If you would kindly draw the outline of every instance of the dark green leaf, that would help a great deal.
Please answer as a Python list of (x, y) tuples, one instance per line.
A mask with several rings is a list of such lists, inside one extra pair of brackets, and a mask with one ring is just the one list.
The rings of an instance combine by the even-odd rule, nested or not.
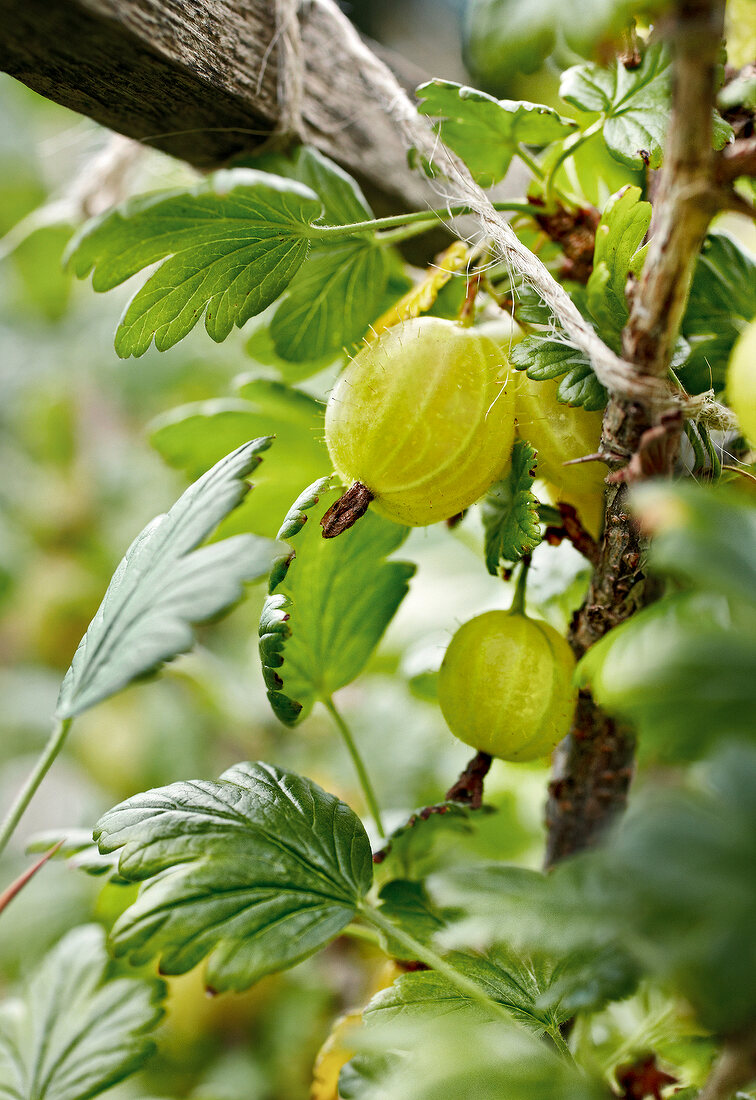
[(118, 919), (110, 935), (114, 951), (138, 964), (159, 955), (163, 974), (184, 974), (207, 956), (206, 983), (216, 991), (245, 989), (265, 974), (289, 967), (329, 943), (352, 919), (357, 905), (372, 884), (371, 846), (360, 822), (348, 806), (307, 779), (262, 763), (242, 763), (226, 771), (218, 782), (200, 781), (176, 784), (137, 795), (103, 815), (94, 831), (102, 853), (123, 849), (118, 867), (123, 878), (144, 882), (137, 901)]
[(43, 959), (19, 998), (0, 1005), (0, 1099), (5, 1100), (89, 1100), (136, 1071), (155, 1049), (149, 1036), (162, 1016), (163, 983), (139, 978), (112, 978), (102, 928), (89, 924), (70, 931)]
[(630, 275), (639, 276), (646, 253), (639, 249), (651, 221), (651, 204), (640, 200), (641, 191), (640, 187), (626, 187), (611, 198), (604, 209), (596, 233), (593, 269), (587, 285), (588, 305), (603, 334), (609, 333), (618, 338), (629, 316), (625, 288)]
[(275, 435), (276, 444), (254, 477), (255, 490), (223, 524), (222, 534), (252, 531), (268, 536), (275, 536), (291, 501), (302, 488), (330, 467), (323, 436), (323, 405), (301, 391), (267, 379), (243, 377), (237, 381), (239, 397), (213, 400), (182, 406), (159, 417), (150, 424), (150, 441), (168, 463), (194, 477), (198, 476), (232, 448), (262, 433)]
[(295, 384), (325, 369), (341, 357), (338, 355), (328, 354), (311, 361), (292, 362), (281, 357), (276, 350), (271, 331), (270, 318), (251, 327), (251, 334), (245, 345), (247, 353), (254, 362), (264, 367), (274, 367), (283, 381), (288, 384)]
[(690, 355), (678, 373), (688, 392), (697, 393), (713, 388), (718, 392), (724, 388), (726, 368), (734, 343), (747, 324), (756, 317), (756, 260), (728, 234), (716, 231), (707, 236), (698, 260), (681, 329), (690, 345)]
[(77, 650), (60, 690), (56, 714), (61, 718), (73, 717), (192, 647), (194, 638), (192, 626), (218, 616), (239, 600), (243, 593), (243, 582), (259, 579), (267, 572), (280, 549), (268, 540), (245, 534), (203, 547), (199, 546), (227, 514), (239, 505), (249, 489), (246, 478), (261, 460), (260, 453), (270, 446), (270, 438), (246, 443), (216, 465), (186, 491), (169, 512), (154, 519), (134, 541), (118, 567), (99, 608)]
[(75, 273), (82, 278), (94, 269), (93, 284), (95, 291), (110, 290), (139, 271), (169, 256), (129, 303), (116, 334), (116, 352), (122, 357), (143, 355), (154, 338), (157, 349), (166, 350), (187, 335), (204, 313), (207, 333), (218, 342), (226, 338), (235, 324), (239, 326), (278, 299), (307, 255), (309, 226), (322, 215), (321, 202), (310, 189), (298, 183), (245, 168), (218, 172), (191, 189), (135, 199), (87, 224), (74, 240), (68, 253)]
[[(395, 879), (386, 883), (380, 891), (381, 913), (401, 929), (423, 944), (430, 944), (433, 938), (444, 926), (443, 916), (433, 907), (422, 883), (408, 880)], [(392, 957), (412, 961), (414, 957), (411, 951), (400, 942), (392, 937), (386, 936), (384, 948)]]
[(271, 331), (277, 352), (285, 359), (301, 362), (314, 360), (328, 354), (334, 355), (351, 346), (363, 337), (370, 323), (378, 316), (388, 280), (388, 268), (385, 251), (372, 240), (355, 239), (336, 245), (314, 250), (291, 284), (288, 294), (275, 313), (271, 325)]
[(557, 378), (561, 379), (557, 391), (558, 399), (567, 404), (584, 407), (588, 412), (605, 408), (608, 393), (596, 377), (589, 362), (582, 352), (563, 342), (532, 334), (513, 346), (510, 353), (510, 363), (519, 370), (526, 370), (527, 376), (537, 381)]
[[(325, 156), (311, 145), (299, 146), (291, 158), (277, 153), (254, 158), (254, 163), (275, 174), (299, 181), (318, 196), (323, 206), (323, 214), (320, 221), (327, 224), (340, 225), (364, 221), (373, 218), (373, 213), (356, 181), (337, 164)], [(371, 231), (367, 229), (366, 234), (371, 236)]]
[(403, 562), (387, 562), (383, 559), (404, 541), (408, 530), (370, 511), (352, 527), (335, 539), (323, 540), (319, 519), (343, 490), (331, 487), (328, 477), (313, 484), (294, 504), (278, 534), (279, 539), (290, 541), (294, 550), (285, 564), (274, 572), (260, 622), (260, 653), (270, 701), (277, 716), (288, 725), (307, 715), (316, 700), (325, 700), (361, 673), (407, 591), (415, 567)]
[[(669, 51), (660, 43), (646, 48), (640, 67), (628, 69), (618, 59), (611, 67), (605, 68), (595, 64), (574, 66), (563, 74), (560, 89), (561, 98), (583, 111), (602, 114), (607, 118), (602, 132), (609, 151), (622, 162), (638, 169), (645, 164), (657, 169), (662, 163), (663, 146), (669, 123), (671, 76)], [(732, 128), (714, 111), (714, 148), (721, 148), (732, 138)]]
[(496, 575), (503, 564), (516, 562), (535, 548), (542, 539), (538, 514), (538, 502), (530, 490), (536, 475), (537, 459), (535, 450), (525, 441), (517, 440), (513, 448), (510, 471), (506, 479), (499, 482), (490, 489), (482, 503), (482, 515), (485, 532), (485, 550), (486, 564), (489, 574)]
[(440, 119), (439, 130), (442, 140), (462, 158), (477, 181), (484, 187), (489, 187), (503, 178), (520, 144), (542, 146), (565, 137), (578, 128), (576, 123), (560, 116), (550, 107), (530, 103), (496, 99), (482, 92), (453, 82), (435, 79), (417, 88), (421, 113)]

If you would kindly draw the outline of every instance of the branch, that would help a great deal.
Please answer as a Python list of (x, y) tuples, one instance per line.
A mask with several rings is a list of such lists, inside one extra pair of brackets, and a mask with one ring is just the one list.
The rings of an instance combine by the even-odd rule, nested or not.
[(699, 1100), (730, 1100), (738, 1090), (748, 1085), (756, 1076), (756, 1033), (749, 1034), (728, 1040), (724, 1046), (720, 1055), (715, 1063), (705, 1084), (699, 1095)]
[[(712, 108), (716, 86), (716, 68), (723, 31), (724, 0), (676, 0), (675, 15), (670, 31), (674, 53), (674, 94), (664, 162), (654, 212), (651, 241), (642, 276), (632, 295), (630, 317), (623, 336), (625, 354), (638, 377), (660, 379), (666, 375), (684, 309), (696, 259), (715, 208), (710, 200), (716, 174), (711, 135)], [(573, 731), (557, 751), (547, 810), (548, 832), (546, 866), (592, 845), (624, 807), (632, 775), (634, 747), (631, 731), (608, 718), (585, 692), (580, 697)], [(573, 620), (569, 640), (578, 659), (592, 644), (658, 595), (658, 589), (644, 575), (645, 545), (627, 511), (627, 487), (620, 483), (609, 490), (601, 555), (584, 604)], [(667, 469), (654, 469), (656, 473), (670, 473), (683, 419), (660, 413), (648, 402), (629, 401), (615, 392), (605, 413), (603, 446), (618, 467), (630, 463), (633, 476), (644, 476), (647, 466), (641, 453), (664, 424), (664, 446), (656, 449)]]
[[(124, 135), (206, 169), (257, 150), (280, 128), (275, 5), (266, 0), (45, 0), (0, 0), (0, 67), (41, 94)], [(425, 180), (409, 171), (402, 137), (362, 73), (336, 59), (340, 39), (330, 11), (316, 2), (303, 4), (299, 20), (306, 71), (303, 83), (302, 136), (362, 179), (411, 208), (426, 205), (433, 190)], [(410, 88), (425, 76), (392, 56), (391, 63)]]

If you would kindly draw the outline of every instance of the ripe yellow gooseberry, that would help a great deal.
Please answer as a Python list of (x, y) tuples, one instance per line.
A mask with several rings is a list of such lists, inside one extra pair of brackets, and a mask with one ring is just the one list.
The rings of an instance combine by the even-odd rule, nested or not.
[(729, 404), (735, 413), (743, 433), (752, 444), (756, 445), (756, 320), (750, 323), (741, 334), (733, 349), (728, 366), (726, 382), (726, 391)]
[(500, 343), (472, 328), (439, 318), (419, 317), (397, 325), (360, 350), (335, 385), (327, 405), (325, 421), (326, 442), (336, 471), (346, 484), (358, 482), (366, 486), (374, 498), (371, 507), (394, 521), (420, 527), (451, 517), (475, 502), (506, 469), (509, 463), (514, 435), (514, 372)]
[(535, 381), (523, 374), (519, 380), (516, 398), (516, 418), (518, 435), (532, 445), (538, 453), (538, 476), (545, 479), (558, 489), (579, 496), (598, 493), (603, 494), (607, 468), (599, 461), (568, 466), (563, 463), (597, 452), (601, 438), (603, 413), (563, 404), (557, 400), (558, 383), (554, 380)]
[(550, 625), (530, 618), (515, 608), (509, 611), (497, 610), (486, 612), (465, 623), (454, 635), (441, 665), (438, 684), (438, 699), (446, 722), (455, 736), (476, 749), (508, 761), (531, 761), (547, 755), (569, 731), (577, 693), (572, 683), (575, 660), (569, 645)]

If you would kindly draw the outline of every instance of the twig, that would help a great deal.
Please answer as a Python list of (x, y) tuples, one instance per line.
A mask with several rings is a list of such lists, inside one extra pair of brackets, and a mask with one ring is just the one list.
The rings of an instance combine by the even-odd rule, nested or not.
[(63, 845), (65, 839), (61, 839), (38, 859), (35, 863), (24, 872), (0, 894), (0, 914), (23, 888)]
[(547, 527), (544, 533), (544, 540), (551, 545), (556, 545), (565, 538), (595, 567), (599, 564), (601, 550), (598, 544), (581, 524), (577, 511), (573, 505), (561, 502), (556, 506), (562, 518), (561, 526), (551, 525)]
[(456, 782), (447, 792), (445, 797), (447, 801), (468, 803), (471, 809), (480, 809), (482, 805), (483, 793), (483, 782), (491, 767), (492, 757), (484, 752), (478, 752), (468, 764)]

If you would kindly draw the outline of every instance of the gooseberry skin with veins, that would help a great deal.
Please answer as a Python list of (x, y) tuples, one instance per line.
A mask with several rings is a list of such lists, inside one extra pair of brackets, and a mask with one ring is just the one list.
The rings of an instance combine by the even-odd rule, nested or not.
[(601, 439), (603, 412), (586, 410), (559, 402), (557, 398), (558, 381), (552, 380), (532, 380), (523, 373), (518, 381), (516, 403), (517, 434), (536, 449), (538, 457), (538, 475), (560, 490), (580, 496), (603, 493), (605, 488), (604, 479), (608, 471), (603, 462), (597, 461), (570, 466), (562, 464), (597, 452)]
[(495, 610), (477, 616), (458, 629), (448, 647), (439, 672), (438, 697), (443, 715), (452, 733), (462, 741), (476, 749), (508, 761), (519, 762), (538, 759), (550, 753), (569, 731), (577, 694), (572, 682), (576, 661), (567, 642), (548, 624), (530, 618), (519, 612)]
[(454, 516), (472, 504), (505, 472), (510, 460), (514, 436), (514, 399), (515, 377), (500, 343), (477, 331), (443, 319), (425, 317), (413, 319), (384, 332), (378, 339), (361, 349), (338, 380), (330, 396), (325, 417), (326, 443), (336, 471), (346, 484), (361, 482), (375, 497), (371, 507), (391, 520), (412, 526), (423, 526)]

